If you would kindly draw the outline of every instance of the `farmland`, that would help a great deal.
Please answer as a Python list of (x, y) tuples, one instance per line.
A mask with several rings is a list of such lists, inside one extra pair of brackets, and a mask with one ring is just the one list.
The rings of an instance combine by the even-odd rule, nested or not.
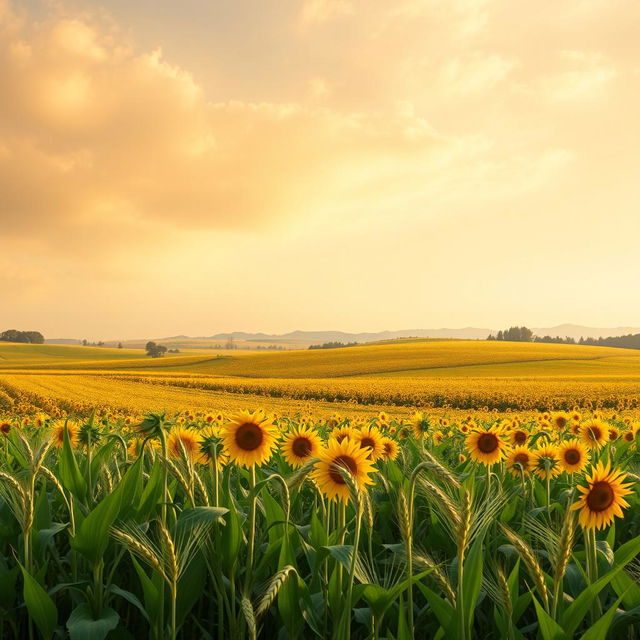
[(415, 640), (426, 637), (472, 640), (478, 637), (555, 640), (636, 637), (640, 594), (637, 580), (640, 551), (640, 452), (640, 353), (582, 346), (422, 340), (374, 344), (335, 350), (220, 354), (198, 350), (152, 359), (135, 349), (0, 344), (0, 582), (0, 632), (4, 637), (83, 640), (182, 639), (335, 638), (339, 640)]
[(638, 406), (637, 388), (640, 383), (640, 353), (628, 350), (578, 346), (460, 341), (422, 341), (403, 341), (322, 351), (296, 351), (280, 353), (213, 354), (199, 351), (153, 359), (145, 357), (142, 351), (58, 346), (0, 345), (0, 388), (6, 405), (19, 398), (37, 407), (44, 404), (49, 408), (59, 402), (69, 409), (87, 411), (94, 405), (113, 406), (119, 409), (178, 411), (187, 406), (203, 410), (213, 406), (232, 411), (246, 406), (263, 406), (277, 413), (300, 410), (310, 403), (322, 416), (347, 407), (353, 411), (389, 406), (402, 414), (422, 405), (430, 408), (520, 410), (569, 409), (574, 406), (632, 409)]

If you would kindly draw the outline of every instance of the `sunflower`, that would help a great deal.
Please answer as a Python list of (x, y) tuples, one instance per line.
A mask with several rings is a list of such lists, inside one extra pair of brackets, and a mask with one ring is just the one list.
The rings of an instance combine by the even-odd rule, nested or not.
[(342, 442), (345, 438), (348, 439), (352, 438), (354, 430), (352, 427), (345, 425), (341, 427), (335, 427), (329, 435), (329, 437), (335, 439), (339, 442)]
[(525, 445), (530, 435), (525, 430), (521, 429), (515, 429), (509, 433), (510, 444), (513, 446), (521, 446)]
[(397, 458), (399, 451), (399, 447), (398, 443), (394, 440), (387, 437), (382, 437), (382, 444), (383, 450), (380, 457), (385, 460), (394, 460)]
[(363, 448), (368, 450), (368, 455), (372, 461), (376, 461), (383, 454), (383, 447), (382, 442), (383, 434), (376, 426), (367, 426), (353, 432), (352, 439), (356, 442)]
[(523, 473), (528, 473), (532, 470), (534, 462), (534, 454), (525, 446), (518, 446), (510, 451), (506, 459), (506, 465), (511, 474), (515, 476), (519, 476)]
[(565, 429), (570, 422), (570, 418), (567, 414), (563, 412), (559, 412), (552, 416), (552, 423), (555, 427), (557, 429), (561, 431)]
[(434, 444), (438, 445), (442, 443), (444, 439), (444, 433), (440, 430), (438, 430), (433, 433), (433, 438)]
[(474, 461), (481, 462), (486, 465), (492, 465), (503, 460), (506, 454), (507, 445), (502, 439), (501, 432), (494, 427), (487, 429), (479, 429), (472, 432), (466, 436), (465, 443), (467, 449), (471, 457)]
[(428, 432), (430, 428), (430, 419), (425, 413), (421, 412), (416, 412), (413, 416), (413, 428), (416, 439), (421, 439), (425, 437)]
[(609, 429), (607, 424), (597, 419), (586, 421), (580, 428), (580, 434), (581, 438), (590, 449), (596, 449), (604, 445), (608, 440), (608, 435)]
[(601, 529), (612, 523), (615, 516), (623, 517), (622, 508), (630, 507), (623, 497), (631, 493), (630, 484), (623, 484), (627, 476), (619, 471), (611, 470), (609, 463), (604, 465), (600, 461), (592, 470), (591, 475), (586, 478), (588, 487), (578, 486), (579, 491), (583, 494), (578, 501), (572, 505), (572, 509), (580, 510), (579, 521), (582, 526), (587, 529)]
[(257, 411), (253, 413), (242, 411), (226, 424), (222, 433), (222, 438), (225, 451), (233, 462), (241, 466), (250, 467), (256, 464), (261, 465), (268, 461), (272, 454), (278, 439), (278, 429), (268, 419), (262, 411)]
[(369, 475), (376, 470), (368, 456), (368, 452), (357, 443), (349, 439), (345, 439), (341, 442), (331, 438), (326, 448), (319, 453), (319, 460), (310, 476), (317, 484), (321, 492), (325, 494), (329, 499), (348, 500), (350, 496), (350, 489), (340, 472), (340, 468), (347, 470), (351, 475), (357, 487), (363, 489), (366, 485), (375, 484)]
[(283, 455), (289, 464), (295, 468), (299, 467), (309, 460), (318, 456), (318, 453), (322, 447), (322, 441), (316, 432), (310, 428), (302, 425), (285, 435), (281, 448)]
[(463, 463), (466, 462), (467, 458), (463, 453), (459, 454), (458, 459), (459, 463)]
[(533, 471), (535, 475), (542, 479), (553, 478), (557, 476), (561, 472), (557, 448), (554, 446), (544, 445), (533, 452)]
[(218, 425), (210, 425), (198, 432), (198, 441), (199, 451), (196, 461), (200, 464), (208, 464), (215, 456), (217, 469), (220, 469), (229, 462), (229, 456), (223, 449), (220, 440), (220, 431)]
[(618, 439), (620, 435), (620, 432), (618, 428), (614, 426), (610, 426), (609, 430), (609, 434), (608, 436), (610, 441), (612, 442)]
[(582, 471), (589, 462), (590, 458), (589, 452), (585, 444), (576, 439), (572, 439), (564, 442), (558, 446), (557, 451), (560, 462), (560, 467), (568, 473), (578, 473)]
[(200, 454), (200, 444), (198, 438), (198, 432), (189, 428), (178, 427), (171, 430), (167, 438), (167, 450), (170, 458), (179, 459), (187, 458), (189, 461), (194, 462)]
[(11, 423), (3, 420), (4, 421), (0, 421), (0, 433), (5, 434), (3, 435), (8, 435), (11, 430)]
[[(65, 422), (57, 422), (52, 428), (51, 433), (51, 438), (55, 447), (63, 447), (64, 442)], [(78, 444), (78, 424), (71, 422), (67, 422), (66, 424), (68, 432), (69, 440), (71, 446), (74, 447)]]

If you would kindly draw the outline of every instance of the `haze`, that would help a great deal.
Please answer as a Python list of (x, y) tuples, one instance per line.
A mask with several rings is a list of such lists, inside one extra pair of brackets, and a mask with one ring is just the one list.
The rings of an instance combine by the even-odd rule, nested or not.
[(639, 3), (613, 0), (577, 0), (531, 4), (494, 0), (284, 0), (90, 2), (75, 0), (0, 2), (0, 328), (39, 329), (48, 336), (113, 337), (204, 335), (230, 330), (278, 332), (327, 328), (354, 331), (443, 326), (550, 326), (570, 321), (593, 326), (637, 325), (640, 308), (637, 280), (640, 267), (638, 202), (640, 129), (640, 80)]

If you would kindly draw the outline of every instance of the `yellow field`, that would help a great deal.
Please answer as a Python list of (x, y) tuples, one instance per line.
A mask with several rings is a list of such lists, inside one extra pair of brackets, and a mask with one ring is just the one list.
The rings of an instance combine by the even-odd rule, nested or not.
[(394, 342), (331, 350), (254, 353), (242, 352), (221, 356), (205, 351), (149, 359), (142, 350), (68, 346), (0, 344), (0, 409), (20, 403), (49, 410), (57, 406), (69, 411), (84, 410), (93, 405), (110, 406), (132, 411), (157, 410), (179, 411), (185, 408), (231, 410), (259, 405), (276, 412), (301, 412), (311, 403), (315, 412), (334, 412), (348, 406), (350, 411), (387, 407), (403, 413), (420, 406), (468, 409), (528, 410), (601, 406), (621, 409), (638, 407), (640, 383), (640, 352), (597, 347), (470, 341), (441, 341), (424, 340)]

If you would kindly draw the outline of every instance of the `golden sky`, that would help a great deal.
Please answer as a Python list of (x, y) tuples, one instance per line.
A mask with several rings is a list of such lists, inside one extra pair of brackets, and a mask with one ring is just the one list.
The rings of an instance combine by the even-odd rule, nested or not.
[(550, 325), (566, 322), (603, 326), (640, 325), (640, 209), (638, 205), (640, 129), (640, 3), (629, 0), (579, 0), (532, 3), (509, 0), (115, 0), (101, 3), (82, 0), (0, 1), (0, 328), (39, 329), (49, 336), (120, 338), (241, 330), (275, 332), (303, 329), (370, 330), (469, 326)]

